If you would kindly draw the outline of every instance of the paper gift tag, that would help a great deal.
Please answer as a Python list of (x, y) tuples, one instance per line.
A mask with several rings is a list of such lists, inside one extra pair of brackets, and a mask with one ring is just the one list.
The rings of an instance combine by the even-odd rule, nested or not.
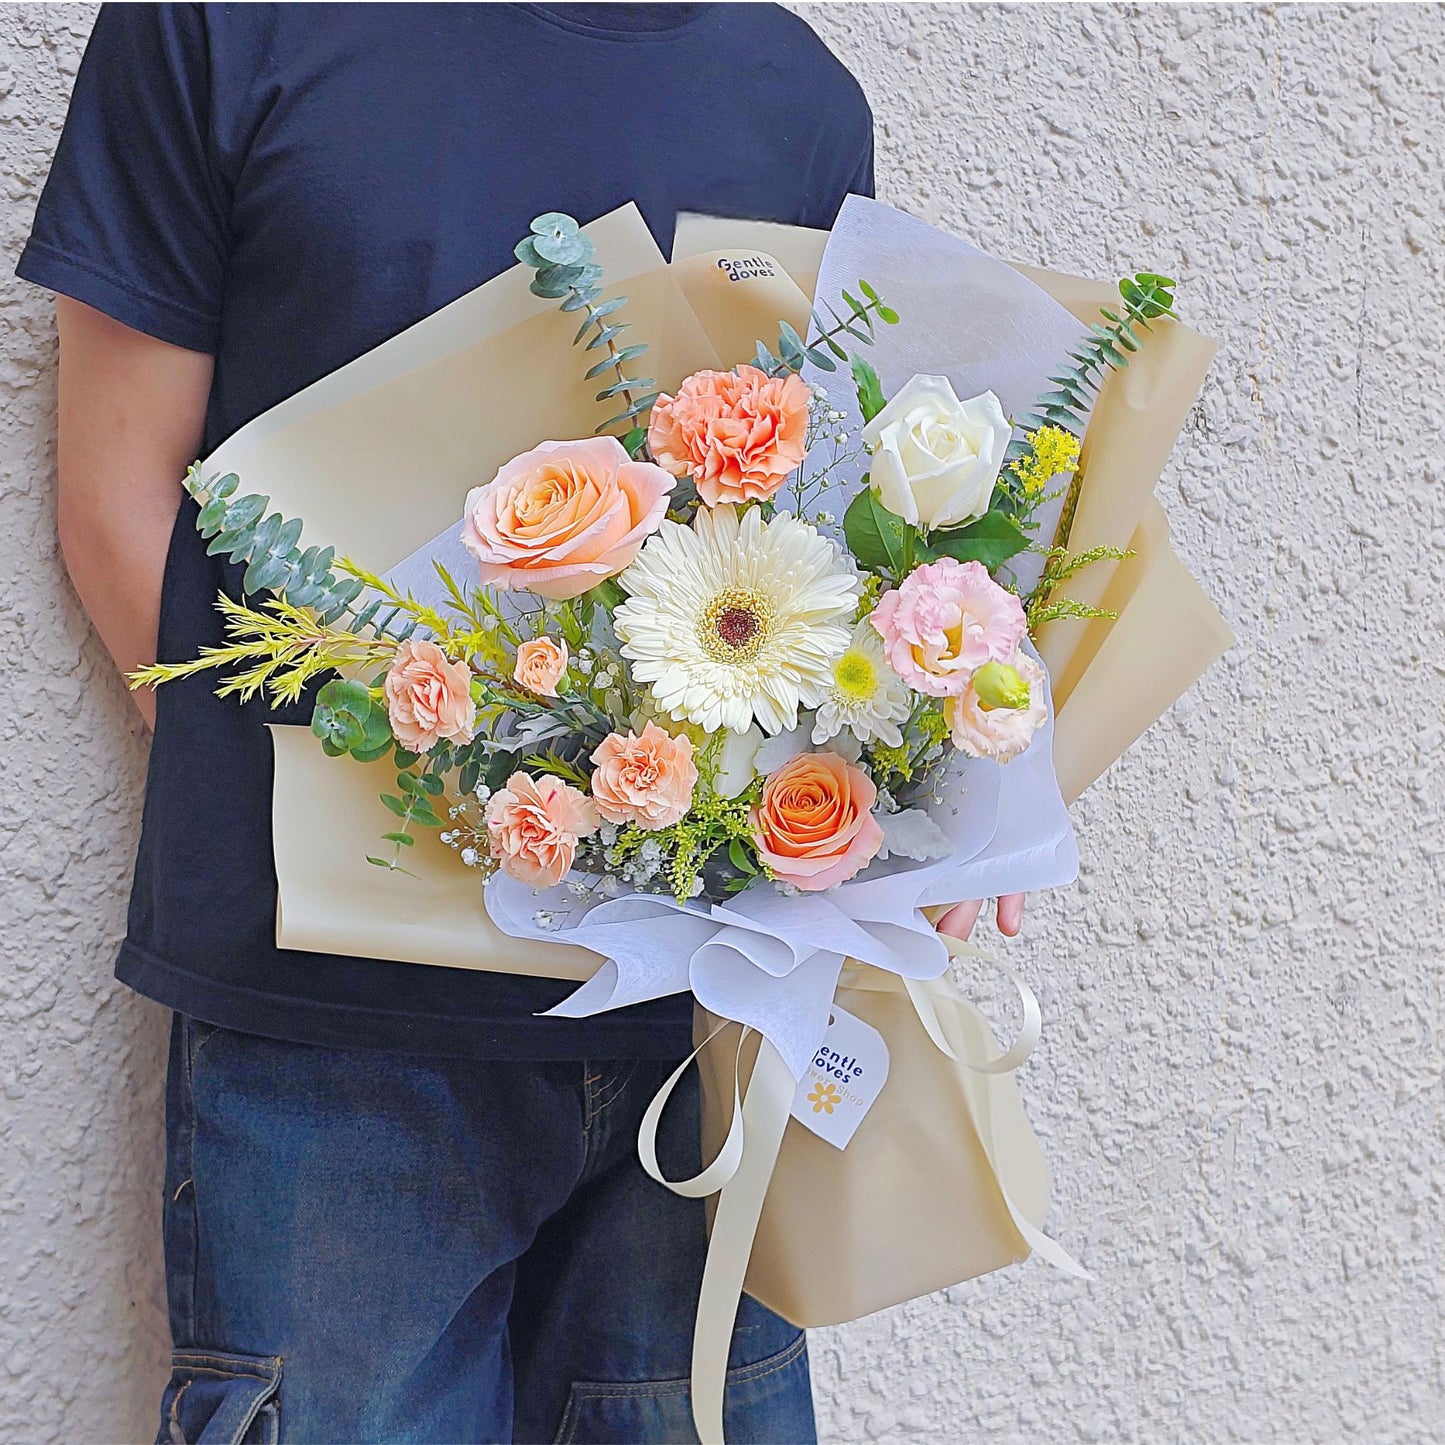
[(797, 1087), (790, 1114), (813, 1133), (843, 1150), (886, 1083), (889, 1067), (889, 1051), (881, 1032), (834, 1004), (826, 1034)]

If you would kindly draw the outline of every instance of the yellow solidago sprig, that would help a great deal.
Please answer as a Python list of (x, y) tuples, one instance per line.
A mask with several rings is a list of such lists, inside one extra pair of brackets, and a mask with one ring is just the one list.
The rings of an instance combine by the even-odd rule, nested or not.
[(1119, 561), (1134, 556), (1133, 551), (1109, 546), (1099, 546), (1076, 554), (1059, 545), (1046, 554), (1044, 570), (1040, 582), (1026, 600), (1027, 631), (1032, 638), (1045, 623), (1067, 617), (1086, 619), (1099, 618), (1113, 620), (1118, 616), (1115, 612), (1060, 595), (1058, 589), (1066, 581), (1090, 565), (1105, 560)]
[(322, 622), (311, 610), (294, 605), (283, 598), (271, 598), (256, 608), (221, 595), (215, 604), (226, 620), (227, 643), (202, 649), (198, 657), (183, 663), (157, 663), (128, 674), (129, 687), (157, 686), (212, 669), (234, 667), (244, 669), (227, 678), (217, 690), (219, 696), (238, 695), (243, 703), (264, 688), (275, 706), (297, 701), (310, 681), (320, 675), (385, 662), (395, 651), (396, 641), (384, 637), (362, 635)]
[(736, 798), (722, 798), (706, 787), (699, 787), (687, 816), (666, 828), (648, 831), (631, 823), (617, 830), (609, 842), (606, 834), (613, 830), (604, 824), (604, 861), (622, 880), (644, 891), (659, 891), (657, 885), (662, 883), (678, 902), (685, 902), (703, 893), (702, 871), (725, 848), (731, 876), (723, 886), (726, 892), (738, 892), (759, 876), (771, 877), (771, 873), (756, 855), (750, 814), (763, 785), (758, 778)]
[(1025, 496), (1030, 499), (1040, 499), (1050, 481), (1057, 476), (1071, 473), (1076, 469), (1080, 451), (1080, 443), (1075, 435), (1061, 426), (1048, 424), (1025, 434), (1026, 450), (1011, 464), (1010, 468)]

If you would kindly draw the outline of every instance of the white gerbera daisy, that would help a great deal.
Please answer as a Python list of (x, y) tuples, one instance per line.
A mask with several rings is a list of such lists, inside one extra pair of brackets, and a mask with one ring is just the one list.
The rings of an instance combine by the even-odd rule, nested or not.
[(823, 744), (847, 727), (863, 743), (877, 742), (892, 747), (902, 746), (903, 738), (898, 724), (907, 717), (913, 704), (910, 687), (888, 666), (879, 634), (866, 617), (856, 625), (847, 648), (832, 664), (830, 683), (816, 713), (812, 735), (813, 744)]
[(666, 521), (619, 580), (630, 596), (617, 610), (613, 622), (636, 681), (650, 685), (658, 706), (675, 719), (691, 721), (711, 732), (725, 728), (741, 733), (755, 721), (769, 735), (796, 726), (799, 707), (816, 707), (832, 680), (832, 663), (849, 643), (847, 619), (855, 609), (860, 589), (857, 577), (838, 568), (833, 546), (811, 526), (783, 513), (766, 522), (759, 508), (701, 508), (690, 527)]

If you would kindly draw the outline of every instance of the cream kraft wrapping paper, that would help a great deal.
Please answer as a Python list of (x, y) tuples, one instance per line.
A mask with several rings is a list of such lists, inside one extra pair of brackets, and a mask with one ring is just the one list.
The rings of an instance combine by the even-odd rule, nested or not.
[[(951, 1060), (931, 1042), (901, 981), (879, 970), (849, 967), (838, 988), (837, 1003), (882, 1033), (889, 1045), (889, 1079), (845, 1150), (839, 1150), (791, 1118), (787, 1123), (753, 1238), (744, 1284), (748, 1294), (804, 1329), (840, 1324), (1023, 1260), (1032, 1252), (1011, 1215), (1003, 1190), (1035, 1228), (1042, 1229), (1049, 1198), (1049, 1172), (1012, 1076), (980, 1073), (965, 1060), (997, 1057), (998, 1051), (984, 1017), (961, 999), (941, 993), (935, 1000), (936, 1016), (957, 1057)], [(728, 1024), (698, 1056), (702, 1082), (704, 1158), (714, 1156), (731, 1122), (738, 1028)], [(755, 1037), (742, 1044), (742, 1083), (749, 1083), (757, 1051)], [(701, 1043), (721, 1022), (700, 1010), (694, 1036)]]
[[(208, 471), (234, 470), (269, 493), (280, 510), (306, 518), (308, 534), (412, 584), (424, 584), (426, 572), (406, 576), (406, 559), (456, 520), (460, 496), (507, 458), (541, 438), (586, 434), (602, 415), (570, 354), (572, 321), (530, 295), (525, 268), (514, 268), (263, 415), (229, 439), (206, 463)], [(1107, 381), (1085, 441), (1086, 481), (1073, 525), (1075, 546), (1128, 537), (1140, 552), (1120, 574), (1105, 563), (1073, 580), (1122, 610), (1119, 624), (1063, 622), (1046, 627), (1040, 649), (1059, 683), (1055, 762), (1066, 799), (1076, 796), (1227, 646), (1228, 631), (1161, 537), (1157, 512), (1149, 528), (1141, 521), (1155, 480), (1199, 385), (1213, 345), (1184, 327), (1166, 323), (1125, 375)], [(317, 823), (345, 806), (359, 824), (380, 789), (363, 765), (328, 760), (303, 730), (276, 729), (275, 831), (279, 889), (278, 940), (283, 946), (577, 978), (590, 973), (598, 960), (574, 950), (504, 939), (486, 923), (475, 882), (438, 843), (415, 857), (426, 884), (367, 865), (355, 833)], [(671, 268), (667, 267), (634, 207), (629, 206), (587, 227), (612, 284), (627, 291), (636, 334), (650, 337), (663, 382), (751, 351), (751, 338), (773, 335), (780, 317), (804, 328), (828, 234), (775, 224), (680, 218)], [(1082, 319), (1113, 293), (1091, 281), (1019, 268)], [(1078, 692), (1085, 658), (1091, 685)], [(411, 505), (396, 510), (398, 490)]]
[[(1128, 621), (1059, 619), (1041, 627), (1036, 645), (1050, 673), (1058, 711), (1054, 761), (1064, 799), (1072, 803), (1228, 649), (1234, 639), (1216, 608), (1168, 545), (1168, 531), (1152, 493), (1207, 374), (1218, 344), (1179, 322), (1159, 321), (1127, 371), (1108, 373), (1092, 411), (1081, 454), (1078, 499), (1067, 533), (1057, 538), (1078, 553), (1103, 544), (1138, 552), (1126, 565), (1102, 560), (1070, 579), (1067, 592), (1078, 600), (1131, 616)], [(829, 237), (826, 231), (688, 215), (680, 218), (673, 253), (674, 270), (720, 254), (745, 257), (769, 249), (798, 285), (794, 311), (784, 315), (798, 329), (805, 327)], [(1085, 324), (1098, 320), (1099, 308), (1119, 302), (1113, 285), (1015, 263), (1013, 269)], [(1073, 695), (1082, 676), (1098, 671), (1078, 701)], [(1123, 565), (1130, 581), (1116, 586), (1116, 571)], [(877, 204), (851, 197), (848, 206)], [(712, 290), (727, 289), (713, 276)]]
[[(499, 277), (244, 427), (206, 462), (207, 471), (235, 470), (319, 540), (422, 589), (428, 576), (407, 562), (456, 519), (465, 490), (539, 439), (588, 434), (602, 417), (570, 349), (573, 321), (531, 296), (521, 268)], [(794, 1123), (787, 1127), (748, 1270), (747, 1289), (798, 1324), (837, 1323), (1020, 1259), (1030, 1251), (1003, 1202), (1002, 1184), (1031, 1223), (1042, 1224), (1048, 1176), (1011, 1078), (979, 1075), (934, 1049), (896, 980), (839, 994), (846, 1006), (884, 1032), (894, 1050), (894, 1077), (846, 1152), (832, 1149)], [(1139, 556), (1072, 592), (1120, 609), (1119, 625), (1057, 623), (1040, 641), (1059, 688), (1055, 760), (1066, 798), (1077, 796), (1227, 645), (1228, 631), (1171, 551), (1152, 488), (1201, 381), (1213, 345), (1183, 327), (1165, 326), (1130, 370), (1130, 389), (1107, 382), (1085, 441), (1086, 485), (1074, 519), (1074, 546), (1131, 540)], [(378, 870), (363, 860), (386, 767), (328, 760), (305, 728), (276, 728), (274, 732), (278, 941), (282, 946), (584, 980), (602, 960), (582, 950), (505, 936), (488, 921), (475, 879), (434, 836), (418, 839), (411, 878)], [(612, 285), (630, 294), (635, 334), (648, 338), (665, 385), (701, 366), (736, 363), (783, 318), (804, 329), (828, 234), (766, 224), (682, 218), (668, 269), (632, 206), (587, 227)], [(1076, 278), (1018, 269), (1083, 320), (1114, 293)], [(960, 1057), (995, 1053), (983, 1019), (960, 1001), (939, 1013)], [(705, 1050), (705, 1132), (726, 1130), (726, 1095), (716, 1071), (729, 1049)], [(819, 1198), (837, 1202), (831, 1235), (819, 1229)], [(398, 490), (412, 505), (397, 515)]]

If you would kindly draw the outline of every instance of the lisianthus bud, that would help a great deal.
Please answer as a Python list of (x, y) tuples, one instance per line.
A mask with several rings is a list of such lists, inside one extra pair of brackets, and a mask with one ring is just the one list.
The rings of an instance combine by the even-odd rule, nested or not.
[(1028, 707), (1030, 702), (1030, 688), (1017, 669), (1009, 664), (991, 661), (984, 664), (974, 672), (971, 683), (982, 707), (987, 710), (997, 709), (1020, 710)]

